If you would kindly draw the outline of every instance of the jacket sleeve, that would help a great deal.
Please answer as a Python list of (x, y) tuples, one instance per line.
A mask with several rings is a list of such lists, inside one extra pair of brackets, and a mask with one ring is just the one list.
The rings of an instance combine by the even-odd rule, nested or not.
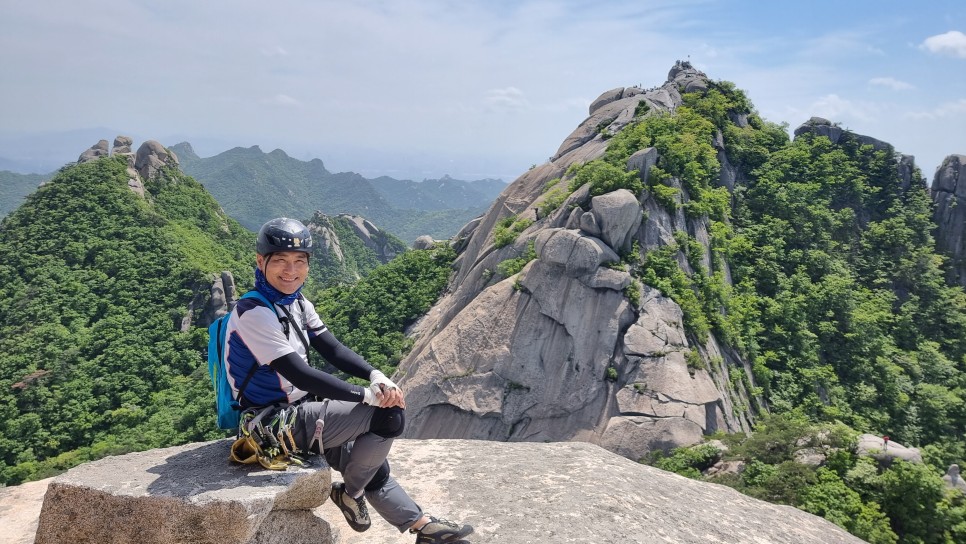
[(351, 384), (323, 371), (311, 367), (297, 354), (292, 352), (273, 360), (270, 364), (271, 368), (277, 372), (299, 389), (306, 391), (322, 398), (355, 402), (362, 402), (366, 390), (362, 386)]

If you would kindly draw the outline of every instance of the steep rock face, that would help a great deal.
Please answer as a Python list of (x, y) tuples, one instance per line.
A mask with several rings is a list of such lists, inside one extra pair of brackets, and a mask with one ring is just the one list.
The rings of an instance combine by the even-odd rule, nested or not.
[(361, 279), (376, 265), (386, 263), (406, 250), (406, 245), (396, 238), (381, 230), (368, 220), (362, 217), (349, 214), (340, 214), (334, 217), (330, 217), (317, 210), (306, 226), (312, 231), (315, 244), (313, 259), (318, 263), (319, 279), (325, 283), (334, 282), (352, 282)]
[[(704, 245), (704, 266), (710, 261), (708, 219), (686, 217), (680, 206), (670, 212), (646, 193), (637, 196), (624, 189), (592, 197), (587, 185), (571, 193), (561, 205), (542, 217), (539, 211), (549, 180), (567, 177), (567, 167), (599, 158), (606, 149), (609, 136), (641, 116), (670, 110), (681, 104), (681, 93), (707, 88), (706, 76), (686, 63), (677, 63), (663, 86), (645, 91), (636, 87), (607, 91), (590, 106), (590, 116), (564, 141), (553, 160), (530, 170), (509, 186), (482, 218), (463, 229), (454, 242), (460, 254), (449, 290), (413, 332), (418, 340), (396, 375), (408, 398), (407, 437), (542, 441), (579, 440), (598, 444), (634, 460), (653, 450), (692, 444), (716, 430), (739, 431), (750, 428), (749, 398), (743, 388), (732, 387), (731, 372), (743, 373), (750, 383), (751, 369), (729, 348), (712, 336), (700, 344), (685, 333), (681, 308), (672, 300), (632, 279), (619, 256), (637, 247), (642, 253), (674, 243), (676, 232), (683, 231)], [(656, 149), (644, 149), (630, 157), (627, 167), (645, 179), (658, 158)], [(531, 247), (537, 258), (509, 278), (501, 275), (500, 263), (527, 254)], [(494, 238), (509, 222), (522, 227), (513, 243), (498, 248)], [(688, 201), (687, 192), (676, 179), (679, 204)], [(685, 256), (677, 255), (683, 268), (690, 270)]]
[(185, 313), (174, 326), (182, 332), (187, 332), (193, 327), (207, 327), (216, 319), (231, 311), (238, 299), (238, 295), (233, 274), (226, 270), (219, 275), (215, 275), (211, 278), (210, 283), (199, 282), (192, 286), (193, 295)]
[(392, 244), (382, 231), (371, 222), (362, 217), (349, 214), (339, 214), (339, 217), (344, 218), (352, 228), (356, 236), (370, 249), (375, 253), (381, 262), (387, 262), (396, 256), (399, 252), (398, 246)]
[(938, 228), (936, 234), (937, 246), (952, 259), (952, 281), (966, 287), (966, 155), (952, 155), (946, 158), (935, 174), (931, 190), (932, 198), (935, 205), (934, 218)]

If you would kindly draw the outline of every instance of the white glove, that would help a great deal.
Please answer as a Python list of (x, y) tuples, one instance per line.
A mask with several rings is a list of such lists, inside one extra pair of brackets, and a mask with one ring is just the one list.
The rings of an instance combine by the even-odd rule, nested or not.
[(389, 389), (398, 388), (398, 386), (384, 375), (384, 373), (379, 370), (373, 370), (370, 374), (369, 378), (370, 382), (370, 389), (374, 385), (385, 385), (385, 389)]
[(373, 370), (370, 374), (370, 385), (365, 389), (363, 403), (365, 404), (379, 407), (383, 403), (378, 397), (383, 395), (385, 390), (394, 389), (398, 389), (397, 385), (386, 377), (380, 370)]

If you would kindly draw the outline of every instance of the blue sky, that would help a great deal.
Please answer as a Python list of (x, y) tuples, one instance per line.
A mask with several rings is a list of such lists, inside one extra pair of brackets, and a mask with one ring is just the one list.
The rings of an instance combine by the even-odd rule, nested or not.
[(419, 1), (239, 0), (97, 1), (53, 0), (28, 2), (5, 1), (0, 9), (0, 158), (69, 162), (98, 139), (124, 134), (169, 145), (188, 140), (203, 157), (234, 147), (258, 145), (267, 152), (279, 147), (298, 159), (321, 158), (330, 170), (422, 180), (448, 174), (463, 180), (498, 176), (509, 182), (533, 164), (544, 162), (587, 115), (587, 105), (603, 92), (616, 87), (661, 85), (676, 59), (688, 59), (712, 79), (732, 81), (747, 93), (764, 119), (796, 127), (813, 115), (823, 116), (851, 130), (890, 142), (901, 152), (913, 155), (928, 180), (945, 155), (966, 153), (966, 14), (961, 2), (853, 1), (768, 2), (701, 0), (647, 1)]

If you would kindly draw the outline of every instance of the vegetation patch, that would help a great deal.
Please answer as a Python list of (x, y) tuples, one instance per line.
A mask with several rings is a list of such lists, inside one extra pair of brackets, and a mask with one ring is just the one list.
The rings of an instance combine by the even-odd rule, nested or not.
[(626, 189), (637, 195), (643, 191), (643, 185), (637, 171), (627, 171), (623, 165), (616, 165), (599, 159), (581, 165), (576, 169), (575, 174), (569, 185), (570, 192), (574, 192), (585, 184), (590, 184), (590, 196), (596, 196), (608, 193), (620, 189)]
[(517, 236), (533, 224), (533, 220), (526, 218), (519, 218), (514, 215), (501, 219), (494, 230), (494, 246), (497, 248), (502, 248), (514, 242)]
[(520, 257), (503, 261), (498, 264), (497, 271), (504, 277), (509, 277), (521, 271), (528, 263), (537, 258), (533, 240), (528, 242), (525, 253)]

